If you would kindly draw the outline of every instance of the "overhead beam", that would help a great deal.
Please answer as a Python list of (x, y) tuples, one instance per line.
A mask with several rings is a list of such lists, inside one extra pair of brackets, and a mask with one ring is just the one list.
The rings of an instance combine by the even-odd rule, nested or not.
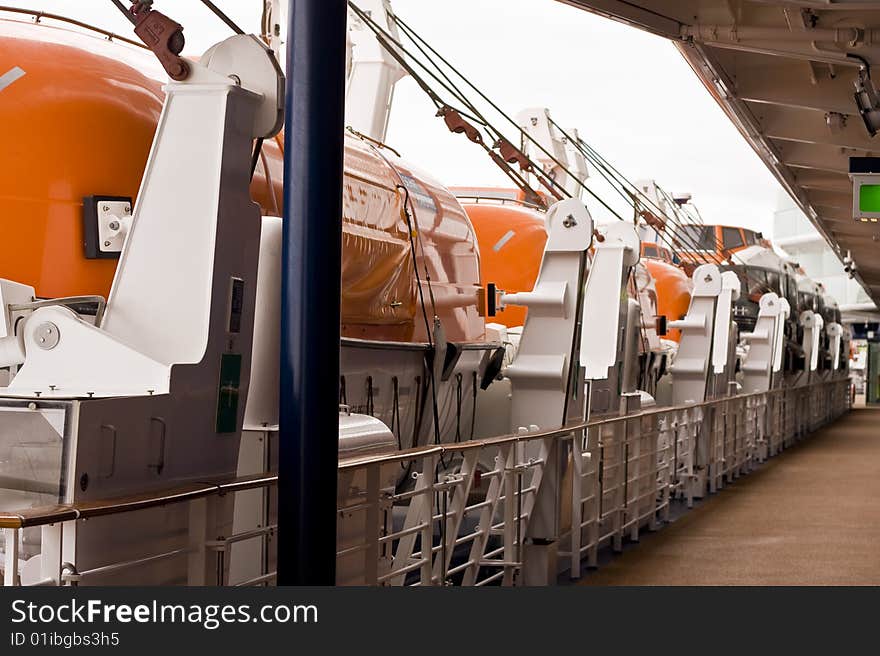
[(563, 3), (622, 22), (638, 27), (642, 29), (667, 38), (678, 38), (681, 30), (681, 23), (662, 11), (640, 6), (636, 3), (630, 1), (612, 0), (559, 0)]
[(756, 4), (767, 5), (776, 8), (781, 6), (802, 9), (808, 9), (825, 12), (826, 11), (844, 11), (849, 12), (880, 11), (880, 2), (865, 0), (861, 1), (819, 0), (750, 0)]
[[(842, 66), (858, 68), (858, 62), (847, 58), (844, 52), (839, 54), (813, 48), (810, 43), (789, 43), (781, 44), (771, 41), (751, 41), (729, 42), (713, 40), (698, 40), (697, 42), (713, 48), (731, 50), (783, 58), (793, 60), (827, 63)], [(879, 59), (880, 52), (875, 46), (860, 49), (860, 55), (863, 51), (865, 58), (874, 61)]]
[(851, 212), (853, 200), (851, 191), (847, 192), (820, 190), (813, 189), (807, 191), (807, 196), (812, 206), (817, 207), (841, 209), (848, 212), (851, 218)]
[(769, 105), (762, 105), (754, 111), (762, 127), (762, 131), (765, 136), (773, 139), (834, 146), (861, 150), (867, 152), (880, 152), (880, 140), (869, 135), (860, 117), (848, 117), (843, 124), (835, 128), (829, 127), (824, 115), (814, 111)]
[(851, 192), (852, 188), (852, 183), (848, 176), (842, 173), (836, 173), (824, 171), (817, 171), (809, 169), (800, 169), (795, 172), (794, 178), (797, 185), (802, 188), (808, 190), (814, 189), (819, 190), (846, 192)]
[(775, 66), (762, 71), (752, 69), (746, 73), (738, 70), (736, 93), (743, 100), (754, 103), (769, 104), (814, 111), (822, 113), (830, 112), (855, 116), (855, 120), (860, 121), (853, 97), (853, 79), (857, 76), (847, 70), (834, 79), (824, 78), (812, 83), (806, 70), (796, 71), (797, 66)]
[(834, 206), (829, 206), (821, 204), (812, 204), (811, 206), (819, 216), (820, 221), (826, 222), (832, 222), (855, 223), (855, 221), (852, 217), (852, 213), (851, 208), (847, 209)]
[(842, 239), (854, 238), (858, 239), (871, 238), (878, 229), (871, 230), (869, 226), (873, 224), (862, 224), (859, 222), (852, 221), (851, 225), (843, 223), (838, 224), (830, 231), (833, 235)]
[[(802, 143), (781, 140), (773, 142), (782, 161), (787, 166), (796, 169), (805, 169), (830, 173), (847, 174), (849, 170), (849, 156), (863, 155), (863, 151), (848, 150), (838, 147), (826, 145)], [(799, 170), (793, 173), (800, 174)]]

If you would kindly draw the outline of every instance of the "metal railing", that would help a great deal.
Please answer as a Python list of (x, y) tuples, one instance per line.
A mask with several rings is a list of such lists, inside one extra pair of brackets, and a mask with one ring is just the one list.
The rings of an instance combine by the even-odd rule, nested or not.
[[(583, 565), (596, 566), (600, 547), (608, 545), (617, 552), (627, 537), (637, 540), (640, 530), (653, 530), (669, 518), (670, 502), (677, 497), (691, 506), (695, 497), (711, 494), (849, 409), (849, 380), (845, 379), (731, 397), (679, 407), (654, 408), (628, 415), (594, 420), (556, 430), (528, 432), (496, 438), (421, 448), (340, 462), (337, 573), (340, 584), (393, 585), (513, 585), (520, 583), (535, 503), (544, 480), (548, 454), (562, 454), (562, 474), (547, 483), (558, 500), (557, 539), (560, 571), (578, 579)], [(412, 472), (412, 484), (406, 489), (381, 486), (393, 469), (403, 466)]]
[[(848, 378), (676, 407), (655, 408), (623, 416), (588, 421), (555, 430), (533, 431), (486, 439), (410, 449), (340, 461), (337, 509), (337, 579), (340, 584), (393, 585), (515, 585), (521, 583), (538, 496), (549, 491), (558, 502), (555, 519), (560, 571), (578, 579), (584, 566), (596, 566), (599, 549), (606, 545), (620, 551), (626, 538), (637, 539), (641, 531), (657, 529), (668, 518), (673, 498), (691, 505), (695, 497), (712, 493), (845, 412), (851, 403)], [(265, 568), (260, 575), (245, 581), (229, 581), (231, 546), (241, 541), (268, 538), (278, 528), (272, 524), (222, 537), (211, 520), (214, 504), (227, 495), (277, 485), (274, 473), (209, 483), (198, 483), (126, 498), (0, 513), (0, 527), (5, 535), (4, 585), (20, 585), (19, 543), (22, 531), (40, 526), (44, 545), (52, 541), (51, 554), (43, 548), (39, 585), (73, 585), (90, 576), (118, 572), (176, 558), (186, 559), (186, 582), (203, 585), (262, 585), (274, 582), (275, 572)], [(79, 572), (74, 561), (64, 559), (63, 540), (75, 538), (76, 524), (99, 517), (137, 513), (159, 507), (187, 504), (187, 535), (183, 544), (120, 562), (110, 562)], [(546, 477), (548, 462), (560, 463), (559, 475)], [(407, 485), (399, 485), (401, 471), (410, 472)]]
[[(215, 502), (224, 496), (277, 485), (277, 474), (263, 474), (230, 479), (218, 482), (194, 483), (140, 495), (74, 504), (35, 508), (12, 512), (0, 512), (0, 527), (4, 535), (3, 582), (5, 586), (21, 585), (19, 554), (22, 531), (38, 528), (42, 530), (40, 561), (40, 576), (34, 585), (77, 585), (84, 577), (113, 574), (175, 558), (187, 558), (186, 582), (191, 585), (228, 584), (228, 554), (232, 543), (245, 539), (251, 539), (257, 535), (235, 534), (221, 538), (210, 520)], [(148, 553), (123, 561), (111, 562), (83, 571), (78, 570), (74, 559), (64, 559), (63, 555), (76, 549), (65, 549), (65, 542), (75, 542), (77, 525), (82, 522), (108, 516), (131, 515), (157, 508), (185, 504), (188, 512), (188, 535), (181, 546), (158, 553)], [(274, 579), (274, 572), (267, 572), (260, 579), (269, 580)], [(264, 528), (262, 533), (272, 533), (274, 526)], [(261, 584), (263, 580), (239, 584)], [(209, 562), (210, 554), (214, 554), (214, 563)]]

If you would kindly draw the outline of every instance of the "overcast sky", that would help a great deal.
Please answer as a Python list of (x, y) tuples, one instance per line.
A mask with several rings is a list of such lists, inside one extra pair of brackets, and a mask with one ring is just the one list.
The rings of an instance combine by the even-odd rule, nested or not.
[[(393, 0), (394, 9), (501, 107), (512, 115), (524, 107), (547, 106), (559, 124), (578, 128), (582, 137), (632, 180), (651, 176), (670, 192), (690, 191), (707, 222), (745, 225), (771, 234), (773, 213), (779, 201), (780, 186), (715, 103), (671, 42), (551, 0)], [(433, 105), (410, 78), (398, 84), (387, 141), (406, 158), (447, 184), (467, 186), (504, 184), (506, 180), (481, 150), (459, 135), (452, 135), (435, 115)], [(156, 0), (155, 6), (184, 24), (189, 53), (200, 53), (230, 31), (196, 0)], [(70, 15), (127, 35), (132, 28), (108, 0), (7, 0), (3, 3)], [(261, 0), (214, 0), (246, 30), (258, 31)]]

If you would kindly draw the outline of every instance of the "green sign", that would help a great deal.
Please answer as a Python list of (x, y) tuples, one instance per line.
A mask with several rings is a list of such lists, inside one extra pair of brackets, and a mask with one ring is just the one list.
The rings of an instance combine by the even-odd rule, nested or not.
[(861, 184), (859, 187), (859, 211), (867, 213), (880, 213), (880, 184)]
[(221, 357), (220, 377), (218, 391), (218, 402), (216, 424), (216, 433), (231, 433), (236, 431), (237, 425), (242, 358), (240, 354), (225, 353)]

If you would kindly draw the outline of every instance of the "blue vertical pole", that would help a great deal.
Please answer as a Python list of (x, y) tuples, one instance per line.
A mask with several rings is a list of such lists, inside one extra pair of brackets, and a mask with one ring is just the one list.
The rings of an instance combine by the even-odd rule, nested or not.
[(285, 146), (285, 193), (283, 233), (278, 517), (278, 585), (333, 585), (335, 580), (340, 300), (345, 50), (347, 6), (345, 0), (292, 0), (289, 13)]

